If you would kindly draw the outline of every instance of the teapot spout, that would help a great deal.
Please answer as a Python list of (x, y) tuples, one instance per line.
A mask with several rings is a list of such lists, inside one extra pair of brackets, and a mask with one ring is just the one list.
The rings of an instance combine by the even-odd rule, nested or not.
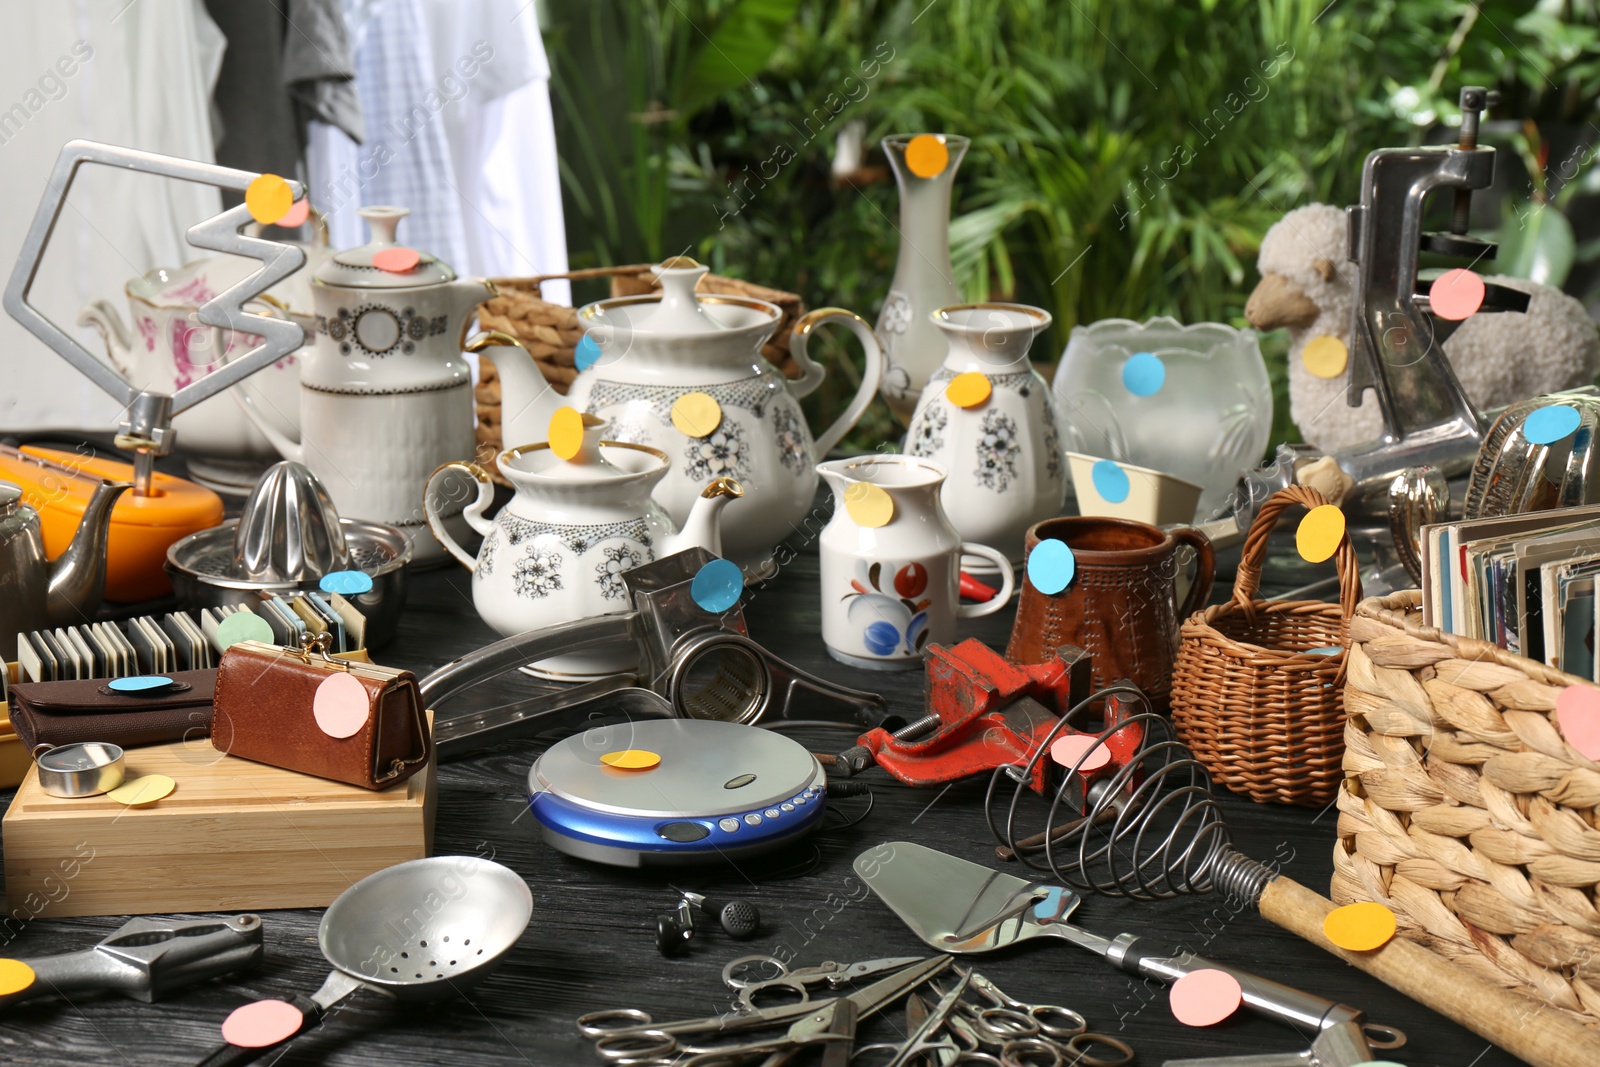
[(84, 306), (77, 315), (76, 322), (79, 327), (93, 327), (102, 335), (109, 362), (125, 376), (132, 376), (131, 367), (132, 336), (114, 307), (105, 299), (97, 299)]
[(473, 338), (466, 346), (467, 351), (489, 356), (501, 381), (502, 446), (510, 448), (546, 440), (551, 418), (563, 404), (563, 399), (549, 384), (526, 348), (514, 336), (498, 331), (488, 331)]
[(92, 617), (101, 605), (104, 593), (109, 526), (114, 505), (123, 492), (133, 487), (132, 483), (104, 481), (98, 486), (87, 505), (77, 531), (67, 549), (50, 567), (46, 606), (47, 619), (50, 626), (64, 626), (80, 623)]
[(745, 492), (739, 482), (732, 478), (723, 477), (714, 480), (707, 485), (693, 505), (680, 532), (667, 539), (661, 555), (669, 555), (695, 547), (701, 547), (718, 556), (722, 555), (721, 545), (720, 516), (723, 508), (733, 500), (743, 496)]

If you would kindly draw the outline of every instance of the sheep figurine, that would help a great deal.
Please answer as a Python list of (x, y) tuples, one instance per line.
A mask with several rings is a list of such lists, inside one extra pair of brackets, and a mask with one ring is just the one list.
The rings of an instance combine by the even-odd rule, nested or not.
[[(1324, 379), (1308, 371), (1303, 356), (1307, 343), (1328, 334), (1349, 345), (1355, 266), (1348, 261), (1348, 226), (1343, 209), (1314, 203), (1287, 213), (1263, 238), (1257, 265), (1262, 278), (1245, 307), (1245, 318), (1259, 331), (1288, 327), (1291, 416), (1308, 442), (1329, 453), (1380, 438), (1384, 429), (1377, 399), (1369, 390), (1358, 408), (1348, 407), (1346, 374)], [(1485, 280), (1531, 294), (1527, 313), (1500, 312), (1472, 315), (1443, 343), (1444, 352), (1469, 397), (1480, 410), (1496, 409), (1519, 400), (1592, 382), (1600, 365), (1600, 333), (1580, 302), (1556, 288), (1524, 279), (1496, 276)]]

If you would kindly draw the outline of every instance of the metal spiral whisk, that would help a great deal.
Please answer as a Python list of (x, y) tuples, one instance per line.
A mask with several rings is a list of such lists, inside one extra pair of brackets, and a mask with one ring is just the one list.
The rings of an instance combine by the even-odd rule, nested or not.
[[(1000, 767), (992, 774), (985, 797), (985, 814), (1002, 860), (1017, 860), (1074, 888), (1113, 896), (1150, 900), (1218, 890), (1231, 899), (1253, 905), (1277, 871), (1235, 850), (1207, 771), (1175, 736), (1170, 721), (1154, 711), (1142, 690), (1123, 681), (1096, 692), (1070, 709), (1040, 744), (1027, 764)], [(1116, 755), (1109, 766), (1080, 774), (1079, 768), (1095, 750), (1090, 749), (1063, 773), (1045, 814), (1042, 830), (1021, 836), (1018, 829), (1033, 772), (1041, 759), (1049, 759), (1054, 741), (1095, 705), (1104, 705), (1103, 726), (1096, 739)], [(1004, 786), (1012, 786), (1007, 803)]]

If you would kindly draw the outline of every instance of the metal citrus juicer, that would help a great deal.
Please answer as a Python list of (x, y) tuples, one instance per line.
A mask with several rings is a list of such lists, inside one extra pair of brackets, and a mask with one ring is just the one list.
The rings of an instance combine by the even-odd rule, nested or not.
[[(194, 247), (256, 259), (263, 264), (259, 270), (199, 306), (198, 319), (207, 325), (260, 336), (262, 344), (170, 395), (131, 384), (30, 303), (28, 297), (71, 186), (81, 165), (94, 164), (210, 185), (243, 193), (259, 174), (206, 163), (83, 140), (72, 140), (62, 147), (2, 298), (5, 311), (87, 378), (123, 405), (126, 413), (114, 441), (117, 447), (134, 451), (134, 494), (151, 496), (155, 458), (171, 453), (176, 437), (172, 416), (200, 403), (302, 347), (305, 331), (298, 323), (244, 311), (244, 305), (305, 265), (305, 251), (286, 243), (246, 235), (240, 231), (254, 220), (243, 203), (189, 228), (185, 237)], [(306, 192), (300, 182), (288, 181), (293, 200), (302, 199)]]
[[(1462, 120), (1457, 144), (1378, 149), (1368, 156), (1363, 167), (1361, 203), (1348, 208), (1350, 257), (1355, 266), (1347, 400), (1358, 407), (1367, 391), (1374, 390), (1385, 429), (1380, 439), (1334, 453), (1332, 458), (1354, 485), (1341, 502), (1351, 533), (1378, 565), (1363, 581), (1382, 580), (1395, 589), (1418, 579), (1416, 540), (1421, 525), (1461, 512), (1469, 475), (1479, 482), (1480, 455), (1492, 431), (1501, 437), (1527, 413), (1521, 403), (1502, 413), (1480, 411), (1465, 393), (1441, 346), (1455, 324), (1434, 315), (1430, 302), (1431, 282), (1417, 277), (1422, 252), (1461, 260), (1469, 266), (1494, 258), (1498, 246), (1468, 234), (1472, 192), (1492, 185), (1496, 150), (1477, 144), (1481, 113), (1497, 103), (1498, 94), (1473, 85), (1460, 90)], [(1223, 539), (1244, 532), (1271, 492), (1294, 482), (1296, 468), (1319, 454), (1306, 446), (1283, 446), (1272, 463), (1247, 474), (1235, 491), (1233, 515), (1202, 528)], [(1526, 312), (1528, 294), (1487, 282), (1480, 313)], [(1435, 195), (1452, 197), (1447, 231), (1424, 231), (1424, 215)], [(1587, 499), (1587, 487), (1575, 484), (1567, 494)]]

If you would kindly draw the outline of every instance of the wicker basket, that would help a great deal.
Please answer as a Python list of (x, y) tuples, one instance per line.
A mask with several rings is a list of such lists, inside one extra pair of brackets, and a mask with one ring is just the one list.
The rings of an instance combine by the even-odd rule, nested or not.
[[(541, 283), (557, 279), (580, 280), (610, 278), (612, 297), (648, 294), (659, 289), (648, 264), (573, 271), (536, 277), (493, 279), (499, 294), (479, 307), (479, 324), (482, 329), (502, 331), (518, 339), (529, 352), (545, 377), (559, 393), (565, 394), (576, 377), (575, 348), (583, 334), (575, 308), (546, 302), (541, 296)], [(789, 353), (790, 331), (805, 309), (798, 295), (708, 273), (698, 282), (698, 292), (745, 296), (773, 303), (784, 313), (778, 327), (762, 349), (762, 356), (792, 378), (798, 373)], [(503, 447), (501, 429), (501, 387), (491, 359), (480, 363), (480, 379), (475, 391), (478, 421), (476, 434), (478, 462), (500, 479), (492, 461)]]
[[(1170, 701), (1176, 732), (1219, 783), (1256, 801), (1321, 806), (1332, 801), (1342, 780), (1344, 715), (1342, 695), (1348, 620), (1361, 595), (1357, 559), (1346, 535), (1335, 552), (1341, 590), (1337, 606), (1319, 601), (1266, 601), (1255, 599), (1269, 536), (1282, 510), (1296, 503), (1310, 509), (1328, 502), (1318, 491), (1304, 486), (1292, 486), (1275, 493), (1261, 509), (1246, 538), (1231, 601), (1195, 613), (1182, 624)], [(1312, 651), (1337, 646), (1335, 654)]]
[(1555, 724), (1554, 707), (1560, 690), (1583, 680), (1490, 645), (1422, 625), (1419, 592), (1413, 591), (1362, 602), (1350, 627), (1345, 768), (1350, 780), (1338, 797), (1339, 821), (1331, 895), (1335, 902), (1379, 901), (1397, 913), (1401, 933), (1500, 985), (1600, 1026), (1600, 830), (1596, 830), (1600, 767), (1568, 746)]

